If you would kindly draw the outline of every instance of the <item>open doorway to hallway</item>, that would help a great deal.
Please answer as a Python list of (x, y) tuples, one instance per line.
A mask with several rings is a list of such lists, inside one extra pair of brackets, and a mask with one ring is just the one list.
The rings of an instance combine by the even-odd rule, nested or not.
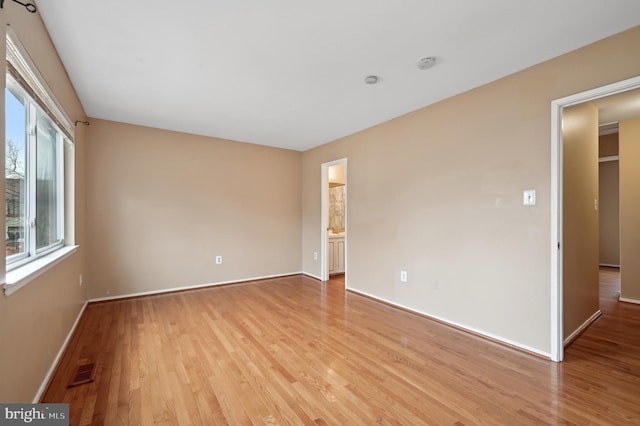
[[(552, 310), (552, 337), (551, 348), (552, 360), (561, 361), (564, 355), (564, 346), (578, 336), (600, 316), (599, 301), (599, 246), (599, 223), (600, 197), (598, 193), (598, 125), (614, 122), (626, 123), (628, 133), (640, 127), (638, 123), (632, 126), (630, 122), (640, 117), (640, 76), (552, 102)], [(624, 293), (634, 294), (635, 288), (625, 288), (624, 274), (633, 274), (633, 265), (626, 271), (622, 261), (622, 294), (619, 300), (625, 301)], [(637, 175), (626, 179), (632, 186), (640, 185)], [(629, 165), (636, 162), (630, 159), (636, 153), (628, 149)], [(621, 241), (621, 255), (623, 260), (625, 243)], [(640, 234), (633, 226), (628, 229), (630, 233)], [(621, 207), (621, 227), (625, 216)], [(625, 229), (620, 232), (624, 240)]]

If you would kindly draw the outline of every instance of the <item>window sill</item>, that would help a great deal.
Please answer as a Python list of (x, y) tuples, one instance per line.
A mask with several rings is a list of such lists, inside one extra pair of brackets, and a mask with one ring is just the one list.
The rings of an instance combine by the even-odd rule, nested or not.
[(65, 246), (45, 256), (41, 257), (26, 264), (18, 267), (6, 273), (6, 282), (3, 286), (5, 295), (9, 296), (57, 264), (77, 251), (78, 245), (72, 246)]

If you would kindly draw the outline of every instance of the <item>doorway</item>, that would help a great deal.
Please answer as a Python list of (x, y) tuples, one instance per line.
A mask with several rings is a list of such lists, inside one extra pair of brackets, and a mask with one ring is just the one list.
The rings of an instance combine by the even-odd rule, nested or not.
[(561, 362), (564, 357), (564, 346), (563, 319), (564, 311), (563, 288), (564, 251), (563, 232), (563, 191), (564, 187), (563, 178), (563, 112), (565, 108), (583, 104), (614, 95), (640, 88), (640, 76), (553, 101), (551, 105), (551, 255), (551, 339), (550, 352), (552, 361)]
[(347, 158), (341, 159), (322, 164), (321, 171), (321, 281), (328, 281), (331, 276), (337, 274), (345, 274), (345, 288), (347, 284), (347, 242), (348, 238), (347, 225), (347, 202), (348, 198), (347, 171)]

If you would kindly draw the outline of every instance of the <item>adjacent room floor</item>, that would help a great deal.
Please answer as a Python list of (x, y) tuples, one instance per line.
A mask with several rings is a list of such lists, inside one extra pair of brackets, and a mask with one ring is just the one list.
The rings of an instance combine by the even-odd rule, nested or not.
[[(308, 277), (300, 276), (89, 305), (42, 401), (70, 403), (71, 424), (178, 424), (182, 425), (241, 424), (405, 424), (492, 424), (640, 424), (640, 306), (618, 302), (619, 276), (617, 270), (601, 269), (601, 308), (604, 315), (567, 349), (565, 362), (556, 364), (345, 291), (344, 280), (339, 277), (324, 284)], [(68, 388), (75, 377), (89, 382)], [(77, 370), (86, 365), (87, 372)]]

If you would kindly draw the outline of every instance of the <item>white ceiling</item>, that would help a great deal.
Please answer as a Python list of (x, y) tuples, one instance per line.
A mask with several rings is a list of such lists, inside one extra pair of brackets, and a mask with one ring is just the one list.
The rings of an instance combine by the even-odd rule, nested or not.
[[(38, 9), (87, 113), (91, 117), (298, 150), (302, 151), (356, 132), (478, 86), (640, 24), (640, 0), (402, 0), (327, 0), (316, 2), (301, 0), (133, 0), (38, 0)], [(415, 62), (423, 56), (436, 56), (438, 65), (429, 70), (419, 70)], [(372, 87), (363, 83), (365, 75), (380, 75), (380, 82)]]

